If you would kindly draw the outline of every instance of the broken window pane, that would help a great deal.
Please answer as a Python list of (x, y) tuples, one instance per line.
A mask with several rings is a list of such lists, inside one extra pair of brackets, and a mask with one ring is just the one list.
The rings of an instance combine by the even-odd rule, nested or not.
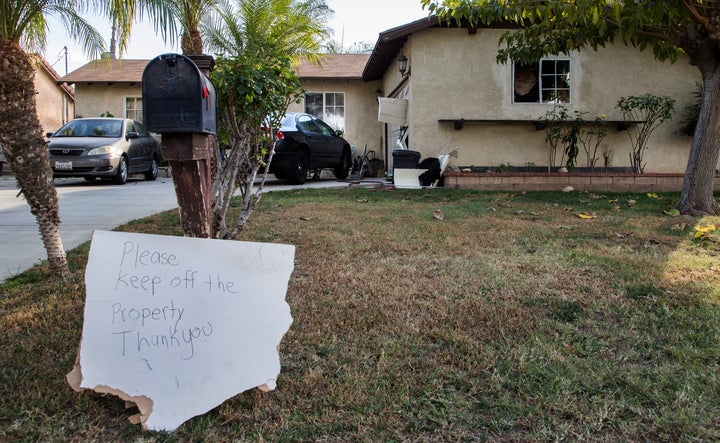
[(570, 103), (570, 61), (566, 59), (544, 59), (537, 63), (523, 64), (519, 63), (513, 64), (513, 103)]

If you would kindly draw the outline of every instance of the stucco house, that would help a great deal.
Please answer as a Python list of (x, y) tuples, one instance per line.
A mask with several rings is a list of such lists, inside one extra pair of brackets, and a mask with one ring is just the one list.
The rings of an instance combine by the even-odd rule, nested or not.
[[(602, 147), (611, 157), (611, 167), (629, 167), (630, 144), (621, 113), (615, 106), (621, 97), (647, 93), (670, 96), (676, 100), (676, 118), (658, 128), (652, 137), (646, 157), (646, 172), (683, 172), (686, 166), (691, 139), (677, 134), (681, 112), (692, 99), (701, 75), (683, 59), (674, 64), (657, 62), (649, 51), (642, 52), (619, 43), (594, 51), (574, 52), (567, 56), (546, 57), (531, 65), (497, 64), (498, 39), (505, 30), (495, 27), (463, 28), (444, 25), (432, 16), (381, 33), (362, 75), (365, 81), (381, 81), (381, 88), (387, 96), (407, 100), (407, 119), (408, 147), (421, 153), (423, 157), (435, 155), (449, 148), (456, 148), (457, 156), (452, 162), (459, 166), (497, 167), (501, 165), (527, 165), (548, 166), (548, 149), (544, 131), (539, 129), (538, 120), (562, 105), (572, 116), (576, 110), (591, 119), (602, 117), (607, 133)], [(398, 133), (406, 129), (387, 123), (384, 128), (384, 146), (388, 161)], [(578, 156), (578, 166), (583, 166), (583, 152)]]
[(73, 118), (75, 114), (75, 101), (74, 92), (68, 84), (58, 81), (60, 76), (48, 62), (43, 57), (37, 56), (34, 59), (36, 68), (34, 82), (37, 94), (36, 107), (39, 121), (44, 132), (49, 132), (57, 129), (65, 123)]
[(76, 100), (75, 117), (92, 117), (110, 114), (116, 117), (126, 117), (142, 121), (142, 106), (141, 87), (142, 73), (149, 60), (115, 59), (103, 59), (89, 62), (81, 67), (58, 80), (58, 82), (64, 82), (75, 85), (75, 94)]
[(304, 98), (298, 103), (291, 104), (289, 111), (310, 113), (320, 118), (336, 129), (343, 131), (344, 136), (360, 155), (364, 150), (375, 151), (378, 157), (382, 156), (384, 141), (382, 132), (383, 126), (378, 120), (378, 96), (382, 95), (381, 80), (364, 81), (362, 74), (369, 59), (370, 54), (325, 54), (319, 66), (302, 60), (298, 67), (298, 73), (305, 92)]
[[(658, 128), (652, 136), (646, 158), (646, 172), (682, 173), (686, 165), (691, 138), (677, 133), (681, 112), (694, 98), (699, 72), (684, 59), (673, 64), (656, 61), (649, 51), (643, 52), (617, 43), (598, 50), (541, 59), (532, 64), (497, 63), (498, 38), (506, 30), (496, 27), (475, 28), (448, 26), (432, 16), (381, 32), (371, 55), (327, 55), (320, 66), (302, 62), (297, 68), (306, 94), (302, 102), (291, 105), (291, 110), (313, 113), (344, 133), (359, 154), (366, 149), (385, 161), (387, 171), (392, 171), (393, 153), (399, 141), (425, 158), (453, 149), (456, 153), (450, 164), (459, 167), (546, 166), (552, 162), (544, 132), (537, 122), (548, 113), (563, 107), (571, 114), (578, 112), (590, 119), (601, 118), (607, 133), (601, 147), (612, 167), (629, 167), (630, 142), (626, 131), (627, 123), (615, 105), (621, 97), (644, 94), (667, 95), (676, 100), (676, 117)], [(91, 116), (106, 113), (142, 119), (141, 81), (143, 69), (149, 60), (105, 60), (91, 62), (59, 80), (75, 84), (77, 116)], [(386, 118), (390, 105), (403, 104), (399, 120), (396, 109), (391, 110), (392, 118)], [(577, 165), (583, 167), (584, 155), (581, 151)]]
[[(35, 55), (33, 61), (35, 67), (34, 82), (36, 93), (36, 113), (43, 133), (54, 131), (68, 121), (74, 118), (75, 112), (74, 92), (69, 85), (59, 80), (60, 76), (43, 56)], [(5, 168), (5, 157), (0, 149), (0, 173)]]

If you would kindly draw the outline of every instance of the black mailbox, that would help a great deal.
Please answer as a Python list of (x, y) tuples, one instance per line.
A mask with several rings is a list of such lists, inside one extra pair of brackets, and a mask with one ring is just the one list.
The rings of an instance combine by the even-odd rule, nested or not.
[(145, 68), (142, 78), (142, 93), (144, 125), (148, 131), (164, 134), (169, 133), (197, 133), (216, 134), (216, 93), (212, 82), (204, 75), (190, 58), (179, 54), (163, 54), (150, 61)]

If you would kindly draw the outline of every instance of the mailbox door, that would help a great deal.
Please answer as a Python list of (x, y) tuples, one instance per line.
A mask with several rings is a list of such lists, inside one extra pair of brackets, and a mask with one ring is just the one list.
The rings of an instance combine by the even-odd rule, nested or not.
[(181, 54), (164, 54), (150, 61), (143, 72), (142, 85), (143, 107), (144, 122), (147, 130), (159, 133), (216, 133), (216, 99), (213, 85), (200, 71), (193, 61)]

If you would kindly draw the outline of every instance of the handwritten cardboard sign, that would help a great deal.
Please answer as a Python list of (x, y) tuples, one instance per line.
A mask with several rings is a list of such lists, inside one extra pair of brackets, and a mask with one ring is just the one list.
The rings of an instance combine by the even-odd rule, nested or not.
[(67, 379), (75, 389), (86, 388), (117, 395), (136, 404), (140, 411), (139, 420), (146, 429), (172, 431), (189, 419), (208, 411), (234, 395), (255, 387), (274, 389), (280, 369), (278, 346), (293, 320), (285, 296), (294, 263), (294, 246), (100, 231), (93, 235), (85, 277), (87, 291), (83, 331), (78, 363)]

